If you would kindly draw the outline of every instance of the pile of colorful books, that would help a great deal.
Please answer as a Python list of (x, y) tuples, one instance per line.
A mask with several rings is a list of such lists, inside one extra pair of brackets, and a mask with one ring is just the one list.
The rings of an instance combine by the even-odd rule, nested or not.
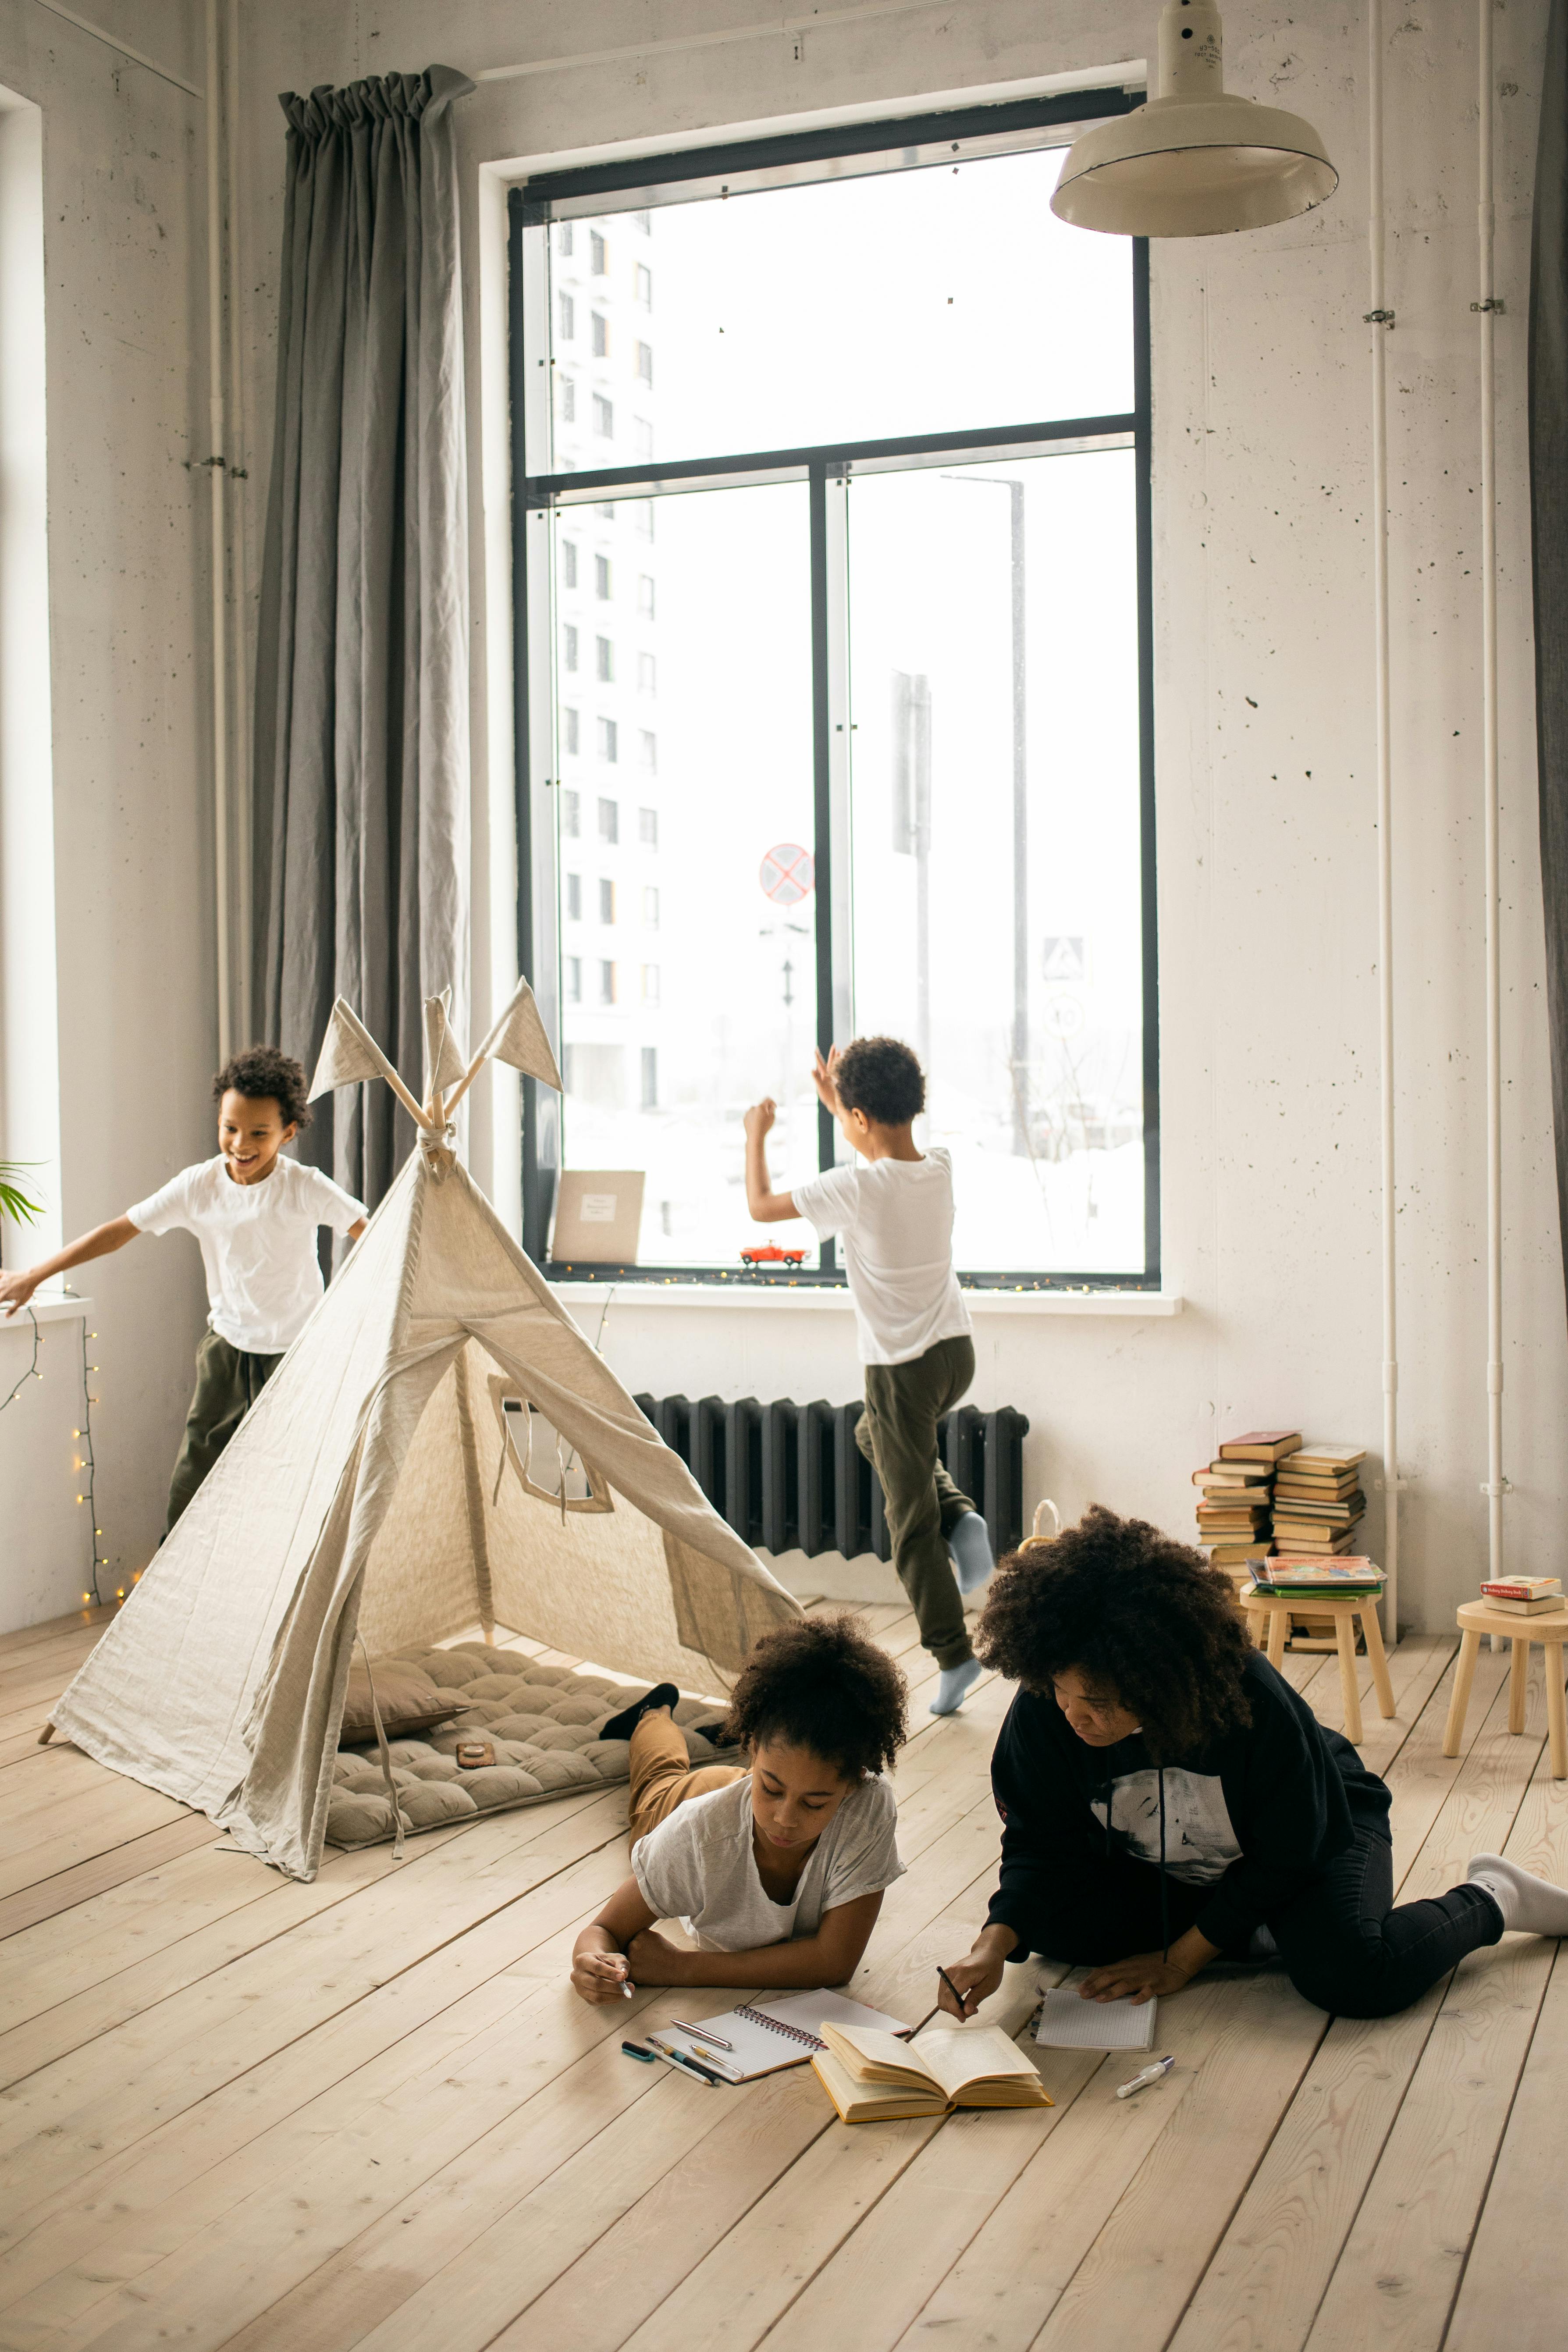
[(1274, 1541), (1272, 1517), (1277, 1465), (1301, 1446), (1300, 1432), (1254, 1431), (1223, 1443), (1215, 1460), (1192, 1475), (1199, 1494), (1196, 1514), (1200, 1544), (1209, 1548), (1212, 1563), (1234, 1572), (1251, 1569), (1269, 1554)]
[(1280, 1465), (1274, 1488), (1273, 1534), (1276, 1550), (1329, 1558), (1349, 1552), (1354, 1543), (1356, 1528), (1367, 1507), (1360, 1482), (1365, 1449), (1314, 1442), (1299, 1447)]
[(1528, 1616), (1563, 1611), (1564, 1601), (1561, 1579), (1554, 1576), (1517, 1576), (1481, 1584), (1481, 1596), (1490, 1606), (1506, 1613)]
[(1384, 1571), (1369, 1559), (1360, 1557), (1326, 1561), (1318, 1557), (1280, 1553), (1258, 1564), (1253, 1572), (1253, 1589), (1259, 1592), (1304, 1601), (1382, 1597), (1385, 1580)]

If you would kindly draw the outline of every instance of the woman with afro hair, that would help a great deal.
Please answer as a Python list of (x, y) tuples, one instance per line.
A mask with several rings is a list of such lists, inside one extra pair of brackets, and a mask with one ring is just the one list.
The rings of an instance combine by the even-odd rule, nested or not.
[[(574, 1943), (572, 1987), (588, 2003), (617, 2000), (631, 1984), (815, 1989), (845, 1983), (860, 1961), (889, 1885), (900, 1874), (893, 1791), (884, 1777), (906, 1735), (907, 1694), (901, 1673), (851, 1614), (798, 1619), (762, 1637), (741, 1672), (723, 1723), (703, 1727), (721, 1745), (743, 1750), (747, 1762), (691, 1768), (683, 1734), (671, 1716), (679, 1690), (664, 1683), (600, 1727), (599, 1739), (629, 1739), (631, 1874)], [(660, 1918), (679, 1919), (700, 1948), (684, 1949), (656, 1931)]]
[(975, 1641), (983, 1662), (1019, 1685), (993, 1755), (993, 1788), (1004, 1824), (1000, 1883), (970, 1955), (948, 1969), (967, 2015), (1000, 1983), (1005, 1962), (1038, 1955), (1090, 1969), (1080, 1992), (1100, 2002), (1175, 1993), (1211, 1961), (1279, 1957), (1298, 1991), (1326, 2011), (1368, 2019), (1404, 2010), (1472, 1950), (1498, 1942), (1505, 1930), (1568, 1935), (1568, 1894), (1496, 1855), (1473, 1856), (1467, 1879), (1438, 1897), (1394, 1906), (1388, 1790), (1342, 1736), (1326, 1727), (1252, 1643), (1227, 1578), (1152, 1526), (1096, 1507), (1053, 1540), (1027, 1543), (1000, 1566)]

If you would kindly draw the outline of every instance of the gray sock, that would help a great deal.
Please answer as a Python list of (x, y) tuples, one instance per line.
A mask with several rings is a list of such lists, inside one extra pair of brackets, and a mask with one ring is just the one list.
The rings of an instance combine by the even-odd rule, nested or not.
[(979, 1662), (973, 1656), (940, 1673), (937, 1695), (931, 1703), (929, 1712), (941, 1716), (955, 1713), (970, 1689), (980, 1677), (983, 1671)]
[(1499, 1906), (1505, 1929), (1547, 1937), (1568, 1937), (1568, 1892), (1501, 1856), (1484, 1853), (1471, 1857), (1467, 1880), (1482, 1887)]
[(994, 1564), (984, 1517), (973, 1509), (961, 1516), (947, 1538), (960, 1591), (967, 1594), (984, 1583), (993, 1572)]

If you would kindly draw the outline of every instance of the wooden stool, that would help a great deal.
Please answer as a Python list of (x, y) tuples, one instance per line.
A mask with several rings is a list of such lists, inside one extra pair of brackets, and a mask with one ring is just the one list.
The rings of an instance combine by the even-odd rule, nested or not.
[(1290, 1616), (1307, 1611), (1333, 1618), (1347, 1738), (1358, 1746), (1363, 1735), (1356, 1667), (1355, 1621), (1360, 1617), (1380, 1710), (1384, 1718), (1394, 1717), (1396, 1710), (1374, 1600), (1369, 1596), (1301, 1598), (1247, 1592), (1243, 1603), (1255, 1621), (1255, 1633), (1261, 1633), (1263, 1617), (1268, 1618), (1267, 1654), (1276, 1668), (1281, 1664)]
[(1523, 1616), (1494, 1607), (1481, 1600), (1460, 1605), (1456, 1615), (1461, 1640), (1457, 1675), (1443, 1742), (1444, 1756), (1456, 1757), (1461, 1743), (1482, 1633), (1507, 1638), (1512, 1644), (1510, 1678), (1509, 1730), (1514, 1734), (1522, 1733), (1525, 1725), (1527, 1673), (1530, 1644), (1539, 1643), (1543, 1647), (1552, 1778), (1568, 1780), (1568, 1708), (1564, 1690), (1564, 1643), (1568, 1638), (1568, 1608)]

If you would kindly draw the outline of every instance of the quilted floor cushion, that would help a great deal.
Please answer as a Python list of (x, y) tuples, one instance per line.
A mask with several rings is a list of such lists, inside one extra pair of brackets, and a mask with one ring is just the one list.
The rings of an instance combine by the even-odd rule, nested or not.
[[(389, 1749), (400, 1806), (412, 1827), (419, 1831), (474, 1819), (481, 1812), (543, 1801), (577, 1789), (614, 1786), (628, 1780), (629, 1743), (598, 1738), (596, 1727), (646, 1687), (569, 1668), (541, 1664), (520, 1653), (473, 1643), (438, 1649), (409, 1649), (374, 1663), (416, 1664), (442, 1688), (463, 1694), (463, 1710), (446, 1725), (422, 1737), (392, 1738)], [(377, 1749), (373, 1746), (339, 1748), (325, 1834), (328, 1844), (349, 1849), (391, 1839), (395, 1825)], [(675, 1719), (686, 1729), (694, 1765), (720, 1760), (720, 1751), (689, 1729), (694, 1721), (713, 1720), (722, 1702), (684, 1696), (675, 1709)], [(458, 1769), (454, 1754), (461, 1741), (485, 1738), (495, 1750), (495, 1764), (472, 1770)]]

